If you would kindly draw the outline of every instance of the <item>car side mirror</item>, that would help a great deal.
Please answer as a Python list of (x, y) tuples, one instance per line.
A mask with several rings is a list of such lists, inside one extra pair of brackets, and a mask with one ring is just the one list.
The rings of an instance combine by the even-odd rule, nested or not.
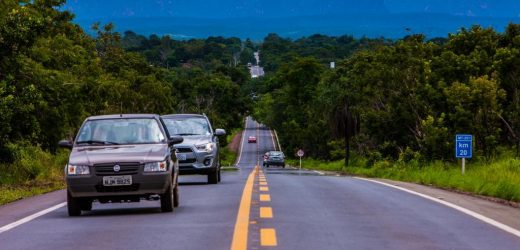
[(58, 146), (63, 148), (72, 149), (73, 147), (73, 142), (69, 140), (62, 140), (58, 142)]
[(182, 143), (183, 141), (184, 140), (182, 136), (171, 136), (168, 142), (170, 146), (174, 146), (173, 145)]
[(214, 134), (217, 136), (221, 136), (226, 135), (226, 131), (223, 129), (216, 129)]

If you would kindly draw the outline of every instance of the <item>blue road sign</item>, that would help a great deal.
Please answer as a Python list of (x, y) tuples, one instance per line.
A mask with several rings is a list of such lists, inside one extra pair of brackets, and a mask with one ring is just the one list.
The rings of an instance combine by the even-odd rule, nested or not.
[(455, 152), (456, 158), (472, 158), (472, 135), (466, 134), (457, 134), (455, 140)]

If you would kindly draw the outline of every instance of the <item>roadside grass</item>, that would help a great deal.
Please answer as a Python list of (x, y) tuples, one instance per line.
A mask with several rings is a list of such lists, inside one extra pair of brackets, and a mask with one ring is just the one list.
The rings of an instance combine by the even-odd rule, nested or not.
[[(367, 164), (368, 160), (355, 157), (348, 168), (344, 167), (343, 161), (335, 161), (327, 162), (310, 159), (303, 159), (303, 168), (327, 171), (334, 171), (352, 175), (376, 178), (382, 178), (415, 183), (426, 185), (431, 185), (442, 188), (467, 192), (479, 195), (488, 196), (516, 202), (520, 201), (520, 159), (515, 158), (510, 154), (506, 153), (501, 157), (489, 162), (482, 160), (471, 160), (467, 161), (465, 175), (462, 175), (460, 162), (448, 162), (436, 161), (427, 163), (423, 163), (413, 160), (406, 163), (399, 161), (395, 162), (387, 160), (380, 160), (371, 165)], [(298, 165), (298, 160), (290, 160), (289, 163), (294, 166)]]
[[(230, 148), (231, 144), (232, 143), (229, 143), (226, 147), (221, 147), (220, 152), (220, 156), (221, 166), (225, 167), (232, 166), (234, 165), (236, 160), (238, 156), (238, 152)], [(228, 134), (226, 139), (227, 141), (228, 142), (232, 142), (235, 137), (240, 133), (243, 131), (240, 129), (235, 129), (229, 134)]]
[(8, 146), (14, 158), (12, 163), (0, 163), (0, 205), (28, 197), (64, 188), (65, 184), (63, 180), (63, 168), (67, 161), (69, 152), (65, 150), (60, 150), (55, 154), (45, 151), (38, 147), (24, 143), (12, 144)]

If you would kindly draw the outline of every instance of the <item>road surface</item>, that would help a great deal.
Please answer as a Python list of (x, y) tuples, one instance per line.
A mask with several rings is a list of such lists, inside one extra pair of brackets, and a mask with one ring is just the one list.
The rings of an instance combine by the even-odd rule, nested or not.
[(264, 152), (275, 148), (276, 142), (271, 131), (248, 118), (243, 138), (256, 135), (259, 143), (243, 143), (237, 171), (224, 171), (222, 183), (215, 185), (206, 185), (206, 176), (181, 176), (180, 183), (181, 206), (172, 213), (160, 213), (158, 201), (121, 204), (94, 204), (94, 210), (79, 217), (68, 217), (65, 207), (60, 207), (40, 216), (22, 221), (15, 226), (4, 226), (65, 201), (64, 190), (16, 202), (0, 208), (0, 249), (226, 249), (246, 247), (250, 249), (478, 249), (520, 249), (520, 237), (449, 207), (397, 189), (364, 180), (348, 177), (327, 176), (311, 171), (300, 172), (295, 169), (283, 169), (275, 167), (267, 169), (257, 168)]

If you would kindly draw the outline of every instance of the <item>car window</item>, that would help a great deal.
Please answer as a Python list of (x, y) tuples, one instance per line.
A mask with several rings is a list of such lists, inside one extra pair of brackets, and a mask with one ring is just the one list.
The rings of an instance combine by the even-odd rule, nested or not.
[(184, 136), (199, 135), (211, 135), (210, 126), (205, 118), (192, 117), (188, 118), (170, 118), (164, 119), (164, 121), (169, 133), (172, 135), (180, 135)]
[(158, 122), (154, 119), (105, 119), (103, 120), (97, 120), (87, 121), (82, 127), (76, 141), (79, 144), (83, 143), (120, 144), (134, 144), (159, 143), (164, 141), (165, 137), (159, 126)]
[(281, 152), (271, 152), (270, 155), (273, 156), (283, 156)]

